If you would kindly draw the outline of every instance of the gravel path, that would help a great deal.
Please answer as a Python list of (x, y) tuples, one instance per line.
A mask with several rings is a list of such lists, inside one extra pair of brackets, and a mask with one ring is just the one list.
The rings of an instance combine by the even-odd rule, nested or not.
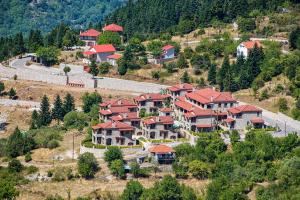
[(40, 102), (29, 101), (19, 100), (4, 99), (0, 99), (0, 105), (3, 106), (9, 107), (12, 106), (20, 106), (24, 107), (39, 108), (40, 106)]

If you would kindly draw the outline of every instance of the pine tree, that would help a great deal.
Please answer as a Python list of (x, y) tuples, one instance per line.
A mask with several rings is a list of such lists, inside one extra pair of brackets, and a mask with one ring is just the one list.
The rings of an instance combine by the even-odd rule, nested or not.
[(188, 63), (183, 54), (180, 54), (177, 62), (177, 67), (181, 69), (186, 68), (190, 67), (189, 66)]
[(181, 82), (184, 83), (190, 83), (191, 81), (187, 71), (186, 70), (181, 78)]
[(38, 113), (35, 109), (32, 113), (31, 120), (30, 130), (31, 129), (35, 129), (40, 127), (41, 125), (40, 126), (40, 121)]
[(50, 110), (50, 106), (48, 97), (45, 94), (42, 99), (42, 101), (40, 107), (39, 117), (40, 119), (40, 123), (42, 126), (46, 126), (50, 124), (52, 120)]
[(220, 70), (218, 71), (217, 76), (217, 83), (219, 84), (221, 92), (222, 91), (224, 90), (224, 79), (226, 78), (226, 74), (230, 71), (230, 66), (231, 68), (228, 55), (226, 55), (223, 61), (223, 63)]
[(208, 72), (208, 76), (207, 81), (208, 79), (209, 83), (213, 85), (216, 84), (216, 74), (217, 74), (216, 70), (216, 66), (215, 64), (211, 64)]
[(75, 108), (74, 97), (69, 93), (68, 92), (64, 99), (63, 106), (63, 114), (64, 112), (63, 116), (70, 112), (75, 110)]
[(60, 120), (63, 120), (64, 115), (64, 111), (62, 105), (62, 101), (59, 95), (57, 95), (55, 100), (53, 109), (52, 110), (52, 118), (57, 120), (57, 121), (59, 125)]
[(94, 60), (92, 60), (90, 66), (89, 64), (90, 72), (93, 76), (93, 78), (99, 74), (99, 70), (97, 64), (96, 66), (96, 61)]

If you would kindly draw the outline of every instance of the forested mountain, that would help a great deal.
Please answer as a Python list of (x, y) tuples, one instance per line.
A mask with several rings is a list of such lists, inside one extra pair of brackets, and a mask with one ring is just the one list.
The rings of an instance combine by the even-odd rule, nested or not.
[(119, 7), (126, 0), (0, 0), (0, 36), (6, 36), (18, 33), (19, 32), (28, 33), (32, 29), (38, 29), (46, 33), (61, 22), (77, 28), (85, 27), (89, 25), (89, 23), (94, 23), (102, 21), (104, 17), (113, 10)]
[[(213, 21), (219, 20), (225, 22), (230, 22), (238, 16), (247, 17), (253, 10), (264, 12), (268, 12), (268, 10), (275, 10), (286, 1), (284, 0), (136, 0), (138, 1), (128, 0), (127, 5), (118, 9), (107, 17), (106, 22), (116, 22), (125, 27), (125, 29), (127, 36), (131, 36), (134, 34), (143, 34), (156, 33), (168, 29), (168, 32), (180, 31), (183, 32), (195, 29), (196, 27), (208, 25)], [(289, 0), (294, 3), (298, 3), (300, 0)], [(178, 28), (173, 26), (178, 25)]]

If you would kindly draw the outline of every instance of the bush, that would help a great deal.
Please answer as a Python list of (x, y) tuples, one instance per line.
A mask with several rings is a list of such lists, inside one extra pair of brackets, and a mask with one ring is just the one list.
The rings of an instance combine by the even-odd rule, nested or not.
[(120, 200), (136, 200), (140, 199), (141, 196), (144, 190), (143, 186), (137, 181), (134, 181), (132, 180), (128, 182), (125, 189), (124, 190), (120, 198)]
[(280, 112), (284, 112), (288, 110), (288, 106), (287, 101), (285, 98), (280, 98), (278, 101), (279, 110)]
[(82, 128), (88, 125), (88, 117), (85, 113), (81, 112), (72, 111), (65, 115), (64, 120), (64, 125), (68, 128)]
[(259, 101), (261, 101), (269, 98), (268, 90), (266, 89), (264, 89), (261, 93), (259, 99)]
[(27, 154), (26, 152), (25, 158), (25, 162), (30, 162), (32, 159), (30, 152), (28, 152)]
[[(52, 180), (57, 182), (66, 181), (64, 180), (69, 180), (71, 176), (72, 172), (72, 169), (69, 167), (56, 167), (53, 171), (53, 176)], [(51, 175), (51, 171), (50, 173), (48, 172), (47, 176)]]
[(113, 160), (110, 165), (109, 167), (112, 173), (113, 174), (119, 178), (123, 179), (124, 178), (126, 177), (125, 172), (124, 164), (123, 160), (119, 159), (115, 160)]
[(55, 139), (53, 139), (49, 141), (47, 145), (47, 148), (52, 149), (59, 147), (59, 142)]
[(98, 163), (95, 157), (92, 153), (85, 153), (79, 156), (77, 166), (78, 164), (78, 170), (79, 174), (81, 174), (85, 179), (94, 177), (95, 174), (99, 169)]
[(35, 166), (31, 166), (33, 165), (26, 167), (26, 174), (33, 174), (37, 172), (38, 172), (39, 169)]
[(207, 164), (204, 163), (200, 161), (196, 160), (195, 160), (189, 163), (189, 171), (192, 175), (193, 176), (198, 179), (204, 179), (208, 178), (209, 173), (209, 169), (207, 165)]
[(100, 64), (99, 71), (100, 74), (107, 74), (112, 66), (107, 62), (104, 62)]
[(48, 143), (49, 143), (54, 140), (59, 141), (61, 141), (63, 137), (62, 136), (63, 132), (64, 132), (61, 128), (57, 127), (53, 127), (49, 128), (50, 127), (44, 127), (46, 128), (35, 129), (28, 131), (28, 135), (33, 138), (38, 147), (48, 148), (50, 147)]
[(8, 164), (8, 167), (9, 171), (14, 172), (21, 172), (23, 168), (23, 166), (20, 161), (16, 159), (12, 159)]
[(151, 74), (153, 79), (158, 80), (160, 79), (160, 71), (152, 71)]
[(113, 162), (111, 161), (118, 160), (123, 160), (123, 157), (121, 149), (117, 147), (108, 147), (108, 149), (106, 152), (105, 150), (104, 159), (108, 164), (110, 167), (110, 164)]

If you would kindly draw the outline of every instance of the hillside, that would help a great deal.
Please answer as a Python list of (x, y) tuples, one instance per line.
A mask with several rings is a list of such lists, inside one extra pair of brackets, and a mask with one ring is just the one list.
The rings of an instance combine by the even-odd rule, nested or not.
[(9, 0), (11, 1), (4, 0), (0, 0), (0, 36), (6, 36), (18, 33), (19, 32), (28, 33), (30, 29), (38, 29), (44, 32), (48, 32), (55, 26), (62, 22), (63, 22), (76, 28), (82, 28), (87, 26), (91, 23), (99, 23), (105, 16), (116, 8), (122, 5), (123, 0), (75, 0), (77, 1), (67, 0), (63, 1), (57, 0)]
[(218, 0), (167, 0), (163, 1), (155, 0), (140, 0), (136, 1), (130, 0), (125, 6), (118, 9), (107, 17), (106, 22), (116, 22), (125, 27), (126, 35), (130, 37), (135, 34), (145, 36), (154, 35), (160, 32), (167, 32), (173, 34), (184, 34), (196, 29), (198, 27), (214, 24), (227, 23), (232, 22), (235, 18), (240, 17), (247, 18), (247, 21), (257, 14), (266, 13), (273, 11), (277, 11), (283, 4), (296, 3), (299, 1), (293, 0), (288, 1), (282, 0), (267, 0), (263, 1), (243, 0), (230, 0), (226, 1)]

